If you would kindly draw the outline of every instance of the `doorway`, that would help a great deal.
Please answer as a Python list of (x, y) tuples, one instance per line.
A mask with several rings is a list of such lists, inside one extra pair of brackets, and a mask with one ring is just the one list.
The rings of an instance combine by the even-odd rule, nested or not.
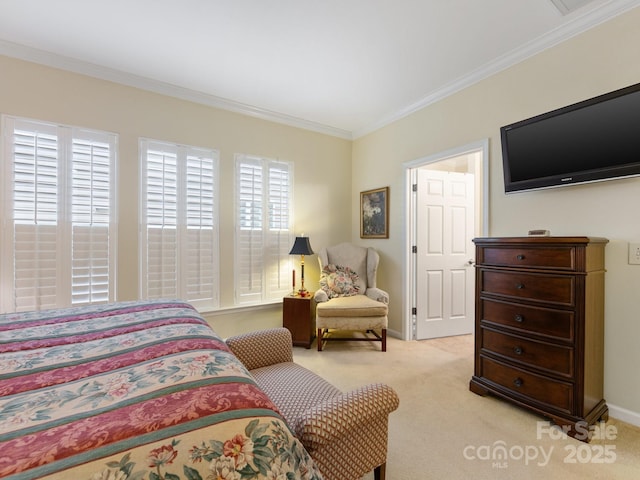
[(488, 232), (488, 139), (406, 163), (408, 202), (407, 261), (407, 297), (405, 331), (405, 338), (417, 340), (473, 333), (474, 321), (475, 250), (472, 239)]

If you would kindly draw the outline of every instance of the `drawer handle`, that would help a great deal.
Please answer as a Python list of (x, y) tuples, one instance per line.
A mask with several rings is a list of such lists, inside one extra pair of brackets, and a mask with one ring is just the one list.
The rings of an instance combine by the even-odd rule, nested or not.
[(519, 377), (515, 379), (513, 383), (514, 383), (515, 386), (519, 388), (520, 387), (523, 385), (524, 381), (520, 378)]
[(525, 259), (525, 255), (521, 254), (519, 254), (516, 256), (517, 260), (523, 260)]
[(524, 289), (525, 285), (522, 283), (518, 283), (517, 285), (516, 283), (516, 288), (520, 290), (523, 289)]
[(519, 323), (521, 323), (525, 320), (524, 319), (523, 315), (519, 314), (516, 314), (514, 318), (515, 321)]
[(514, 351), (514, 353), (518, 355), (522, 355), (523, 351), (522, 347), (518, 346), (517, 346), (513, 349)]

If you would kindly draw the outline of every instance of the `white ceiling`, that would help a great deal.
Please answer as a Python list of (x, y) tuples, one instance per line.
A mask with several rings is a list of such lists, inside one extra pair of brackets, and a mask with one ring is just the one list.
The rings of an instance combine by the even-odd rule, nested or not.
[(630, 9), (640, 5), (639, 0), (45, 0), (0, 0), (0, 53), (127, 84), (347, 138), (358, 137)]

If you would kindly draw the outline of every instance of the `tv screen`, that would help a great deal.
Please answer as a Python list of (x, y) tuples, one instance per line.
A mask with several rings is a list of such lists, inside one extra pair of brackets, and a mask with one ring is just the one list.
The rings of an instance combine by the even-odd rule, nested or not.
[(503, 127), (501, 135), (505, 189), (507, 193), (640, 175), (640, 83)]

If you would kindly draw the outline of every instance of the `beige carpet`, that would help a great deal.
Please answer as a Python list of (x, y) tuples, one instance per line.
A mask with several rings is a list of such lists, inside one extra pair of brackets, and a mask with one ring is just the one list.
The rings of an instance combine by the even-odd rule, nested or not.
[[(473, 370), (473, 336), (461, 336), (425, 341), (406, 342), (390, 338), (387, 353), (380, 352), (378, 343), (358, 342), (330, 342), (323, 352), (317, 352), (315, 342), (310, 350), (296, 347), (294, 353), (295, 361), (321, 375), (341, 389), (346, 390), (368, 383), (382, 382), (394, 387), (400, 398), (400, 408), (390, 416), (389, 448), (387, 466), (387, 480), (458, 479), (623, 479), (640, 480), (640, 429), (611, 418), (607, 425), (609, 439), (594, 440), (589, 445), (571, 438), (558, 438), (560, 432), (542, 418), (493, 397), (482, 397), (470, 392), (468, 386)], [(492, 458), (505, 451), (504, 459)], [(369, 474), (362, 480), (373, 480), (373, 474)]]

